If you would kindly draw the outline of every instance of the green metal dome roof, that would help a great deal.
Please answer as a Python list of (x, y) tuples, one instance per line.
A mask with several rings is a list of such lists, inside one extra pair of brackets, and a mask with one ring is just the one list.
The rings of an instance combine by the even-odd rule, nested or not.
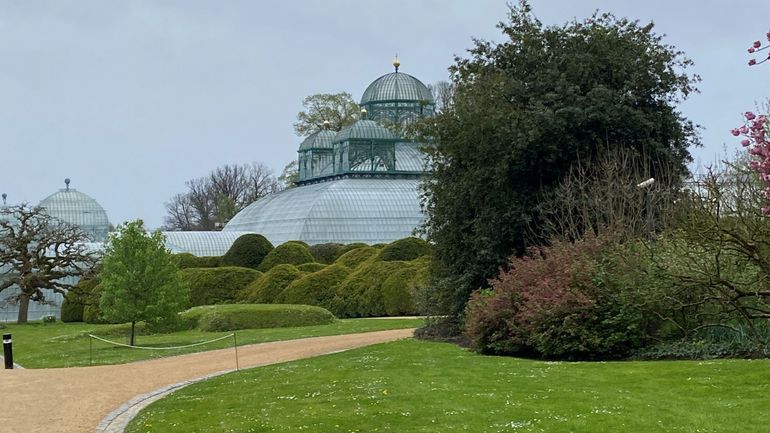
[(394, 101), (415, 101), (433, 103), (434, 99), (429, 89), (418, 79), (408, 74), (400, 72), (393, 72), (380, 77), (370, 84), (365, 91), (362, 97), (360, 105), (364, 105), (372, 103)]
[(396, 134), (372, 120), (362, 119), (344, 128), (335, 135), (333, 142), (338, 143), (350, 140), (398, 140), (399, 138)]
[(303, 151), (313, 149), (332, 149), (332, 143), (337, 133), (327, 129), (326, 129), (313, 133), (300, 143), (299, 151)]
[(68, 187), (62, 189), (42, 200), (38, 205), (45, 208), (48, 214), (65, 222), (78, 226), (85, 232), (91, 236), (94, 241), (100, 242), (105, 240), (110, 228), (110, 223), (103, 207), (95, 200), (88, 195)]

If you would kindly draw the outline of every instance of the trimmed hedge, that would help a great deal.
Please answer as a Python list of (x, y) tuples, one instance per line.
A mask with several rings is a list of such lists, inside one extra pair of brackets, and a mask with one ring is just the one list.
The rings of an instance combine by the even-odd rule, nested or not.
[(291, 283), (306, 274), (294, 266), (287, 264), (278, 265), (266, 272), (242, 290), (238, 297), (241, 302), (256, 303), (272, 303), (281, 292)]
[(298, 240), (290, 240), (285, 242), (286, 243), (294, 243), (302, 246), (306, 248), (309, 248), (309, 244), (306, 243), (306, 242)]
[(237, 299), (238, 293), (263, 274), (253, 269), (241, 267), (230, 266), (215, 268), (191, 268), (178, 271), (179, 278), (190, 287), (190, 305), (194, 306), (233, 302)]
[(413, 237), (409, 237), (395, 241), (385, 246), (378, 255), (378, 260), (385, 261), (410, 261), (422, 256), (429, 255), (431, 252), (431, 246), (424, 240)]
[(207, 256), (199, 257), (189, 253), (172, 254), (172, 261), (174, 262), (178, 269), (197, 268), (214, 268), (222, 265), (222, 257), (218, 256)]
[(297, 265), (297, 269), (303, 272), (307, 272), (312, 273), (317, 272), (327, 267), (325, 264), (318, 263), (312, 262), (314, 263), (305, 263), (298, 266)]
[(350, 269), (338, 264), (334, 264), (329, 266), (322, 270), (302, 277), (293, 282), (277, 297), (276, 302), (291, 304), (300, 304), (313, 305), (325, 307), (329, 306), (336, 293), (337, 288), (351, 273)]
[(266, 257), (274, 248), (272, 244), (264, 236), (257, 234), (246, 234), (237, 238), (226, 254), (222, 258), (222, 264), (228, 266), (236, 266), (257, 269)]
[(99, 292), (96, 292), (96, 288), (99, 284), (100, 280), (97, 276), (96, 278), (86, 278), (81, 280), (65, 294), (61, 310), (61, 318), (62, 322), (84, 322), (84, 310), (87, 305), (96, 305), (98, 310), (99, 298)]
[(378, 255), (379, 250), (369, 246), (365, 246), (353, 249), (341, 255), (334, 263), (353, 269), (356, 268), (368, 260), (373, 258)]
[(352, 250), (364, 247), (372, 247), (366, 243), (362, 243), (358, 242), (360, 243), (353, 243), (344, 245), (339, 251), (338, 253), (338, 257)]
[(308, 248), (294, 241), (280, 245), (271, 251), (264, 259), (258, 269), (263, 272), (265, 272), (278, 265), (283, 264), (300, 265), (306, 263), (310, 263), (314, 262), (314, 258), (310, 253)]
[(424, 288), (428, 282), (428, 272), (427, 267), (423, 267), (410, 263), (409, 265), (395, 272), (384, 281), (381, 288), (382, 294), (383, 305), (386, 315), (390, 316), (413, 315), (418, 313), (414, 299), (416, 291)]
[(361, 317), (382, 316), (386, 315), (385, 305), (382, 288), (385, 281), (391, 276), (405, 267), (409, 267), (409, 263), (399, 262), (370, 261), (362, 265), (352, 273), (338, 287), (335, 295), (330, 304), (330, 310), (339, 317)]
[(325, 264), (331, 264), (339, 257), (344, 246), (338, 243), (326, 243), (322, 244), (317, 244), (309, 247), (309, 251), (317, 262)]
[(329, 311), (319, 307), (303, 305), (259, 304), (234, 304), (232, 305), (210, 305), (195, 307), (179, 314), (181, 327), (185, 329), (197, 329), (201, 331), (214, 332), (230, 331), (244, 329), (274, 328), (319, 325), (333, 323), (337, 318)]

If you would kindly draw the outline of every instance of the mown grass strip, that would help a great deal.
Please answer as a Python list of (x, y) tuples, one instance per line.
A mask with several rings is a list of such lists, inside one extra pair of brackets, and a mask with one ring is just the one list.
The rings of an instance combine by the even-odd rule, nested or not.
[(767, 378), (768, 360), (726, 360), (714, 361), (559, 363), (476, 355), (452, 345), (405, 340), (317, 358), (233, 373), (187, 387), (149, 406), (129, 425), (128, 433), (233, 431), (238, 432), (449, 432), (571, 432), (575, 433), (660, 432), (727, 432), (758, 433), (768, 431), (764, 415), (770, 404), (770, 382)]
[[(97, 341), (89, 342), (88, 333), (101, 336), (109, 336), (108, 339), (125, 343), (127, 339), (125, 335), (115, 334), (115, 325), (97, 325), (78, 323), (60, 323), (52, 324), (33, 323), (24, 325), (5, 325), (4, 333), (12, 333), (14, 342), (14, 360), (26, 368), (42, 368), (88, 366), (90, 362), (90, 343), (93, 347), (93, 365), (117, 364), (160, 357), (233, 347), (233, 341), (228, 339), (205, 345), (176, 350), (150, 351), (117, 347)], [(418, 327), (423, 324), (423, 319), (346, 319), (325, 325), (283, 328), (257, 329), (237, 330), (238, 345), (311, 337)], [(186, 345), (217, 338), (231, 332), (206, 332), (192, 330), (165, 334), (142, 335), (137, 337), (137, 345), (162, 347)]]

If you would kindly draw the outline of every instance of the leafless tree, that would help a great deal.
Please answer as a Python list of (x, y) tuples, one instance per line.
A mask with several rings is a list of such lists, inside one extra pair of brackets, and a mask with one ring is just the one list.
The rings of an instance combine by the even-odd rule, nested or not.
[(27, 323), (29, 301), (46, 302), (44, 289), (50, 289), (55, 292), (65, 294), (72, 286), (66, 277), (81, 276), (88, 272), (95, 264), (97, 254), (87, 248), (88, 235), (76, 226), (61, 221), (47, 214), (43, 208), (38, 206), (32, 207), (25, 204), (0, 208), (0, 269), (5, 270), (0, 275), (0, 291), (15, 287), (20, 290), (6, 300), (19, 305), (17, 323)]
[(447, 81), (440, 81), (428, 86), (434, 96), (436, 113), (439, 114), (444, 112), (451, 108), (454, 95), (454, 84)]
[(165, 205), (167, 212), (163, 229), (188, 231), (195, 230), (215, 230), (219, 224), (225, 223), (236, 213), (261, 197), (282, 190), (281, 185), (268, 167), (259, 163), (241, 164), (219, 166), (206, 176), (186, 181), (187, 192), (175, 195)]

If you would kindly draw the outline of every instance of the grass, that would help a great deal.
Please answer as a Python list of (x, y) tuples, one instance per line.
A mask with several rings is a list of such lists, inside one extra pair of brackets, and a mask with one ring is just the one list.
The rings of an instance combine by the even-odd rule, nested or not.
[[(42, 368), (86, 366), (90, 364), (90, 342), (89, 333), (117, 342), (127, 343), (126, 335), (116, 334), (116, 330), (127, 329), (125, 326), (85, 324), (81, 323), (58, 323), (52, 324), (32, 323), (24, 325), (6, 324), (2, 332), (13, 334), (14, 361), (26, 368)], [(319, 336), (324, 336), (405, 328), (418, 327), (422, 325), (422, 319), (353, 319), (337, 321), (333, 324), (286, 328), (252, 329), (236, 331), (238, 345)], [(96, 340), (92, 341), (93, 357), (93, 365), (116, 364), (166, 356), (232, 347), (234, 339), (230, 338), (214, 343), (185, 349), (157, 351), (139, 350), (113, 346)], [(191, 330), (165, 334), (141, 335), (137, 337), (137, 345), (161, 347), (185, 345), (218, 338), (231, 332), (207, 332)]]
[(767, 432), (766, 410), (770, 405), (770, 380), (766, 377), (770, 360), (670, 361), (576, 363), (548, 362), (477, 355), (448, 344), (404, 340), (311, 359), (228, 374), (184, 388), (150, 405), (129, 425), (128, 433), (167, 432), (307, 432), (311, 433), (356, 432), (571, 432), (575, 433), (660, 432)]

